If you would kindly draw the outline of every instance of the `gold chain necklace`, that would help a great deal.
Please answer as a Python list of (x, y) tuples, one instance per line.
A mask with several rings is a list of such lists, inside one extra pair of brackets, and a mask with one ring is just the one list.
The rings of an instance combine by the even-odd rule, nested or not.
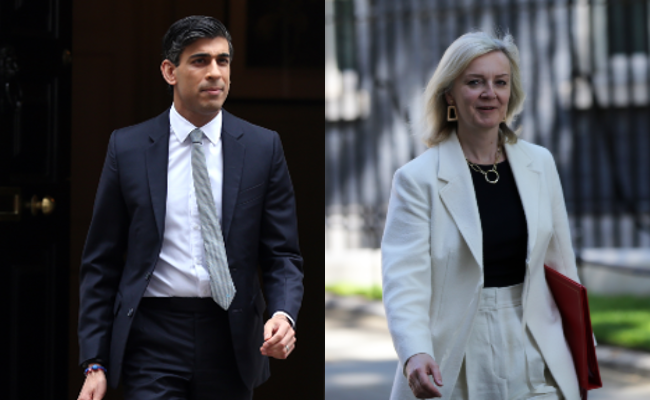
[[(501, 150), (499, 146), (495, 155), (495, 160), (493, 166), (493, 168), (487, 171), (482, 170), (478, 165), (471, 162), (466, 158), (466, 160), (471, 169), (484, 175), (486, 181), (492, 184), (496, 184), (499, 180), (500, 176), (497, 170), (497, 163)], [(490, 180), (488, 176), (489, 173), (494, 173), (496, 177), (494, 180)]]

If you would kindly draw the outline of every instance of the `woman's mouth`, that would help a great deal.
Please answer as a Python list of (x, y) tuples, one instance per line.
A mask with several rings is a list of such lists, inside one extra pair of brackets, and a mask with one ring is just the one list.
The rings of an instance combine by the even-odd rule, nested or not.
[(477, 110), (482, 113), (489, 113), (493, 112), (497, 110), (497, 107), (483, 106), (485, 107), (477, 107)]

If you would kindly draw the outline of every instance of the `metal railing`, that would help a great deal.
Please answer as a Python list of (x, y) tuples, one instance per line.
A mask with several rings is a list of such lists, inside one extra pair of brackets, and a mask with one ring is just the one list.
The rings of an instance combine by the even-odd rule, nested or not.
[(509, 31), (513, 35), (521, 53), (521, 66), (527, 98), (524, 111), (516, 124), (521, 126), (523, 139), (543, 145), (554, 154), (562, 181), (576, 247), (637, 247), (650, 245), (650, 56), (650, 0), (591, 1), (587, 0), (409, 0), (326, 0), (326, 11), (326, 90), (325, 144), (326, 148), (326, 232), (352, 234), (351, 247), (377, 247), (381, 236), (393, 173), (399, 167), (426, 149), (413, 135), (422, 128), (423, 106), (421, 94), (444, 51), (455, 38), (473, 29)]

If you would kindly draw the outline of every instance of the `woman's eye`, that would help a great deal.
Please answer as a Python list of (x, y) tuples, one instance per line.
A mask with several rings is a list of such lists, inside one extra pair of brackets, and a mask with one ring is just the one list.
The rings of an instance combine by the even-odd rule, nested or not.
[(472, 80), (467, 83), (472, 86), (479, 84), (479, 80)]

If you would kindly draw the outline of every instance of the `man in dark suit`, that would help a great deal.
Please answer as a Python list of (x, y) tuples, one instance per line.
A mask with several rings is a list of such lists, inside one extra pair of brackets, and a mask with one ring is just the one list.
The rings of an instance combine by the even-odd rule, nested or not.
[[(81, 264), (79, 327), (80, 359), (87, 377), (78, 399), (102, 399), (108, 382), (114, 388), (122, 377), (126, 399), (251, 399), (253, 389), (269, 377), (268, 356), (284, 360), (295, 348), (294, 328), (303, 295), (302, 259), (299, 253), (293, 190), (278, 134), (246, 122), (221, 109), (230, 87), (230, 66), (233, 56), (231, 38), (225, 27), (215, 18), (192, 16), (173, 23), (163, 39), (162, 76), (173, 89), (173, 106), (162, 114), (144, 123), (112, 132)], [(262, 317), (267, 304), (260, 288), (263, 287), (271, 317), (264, 325)]]

